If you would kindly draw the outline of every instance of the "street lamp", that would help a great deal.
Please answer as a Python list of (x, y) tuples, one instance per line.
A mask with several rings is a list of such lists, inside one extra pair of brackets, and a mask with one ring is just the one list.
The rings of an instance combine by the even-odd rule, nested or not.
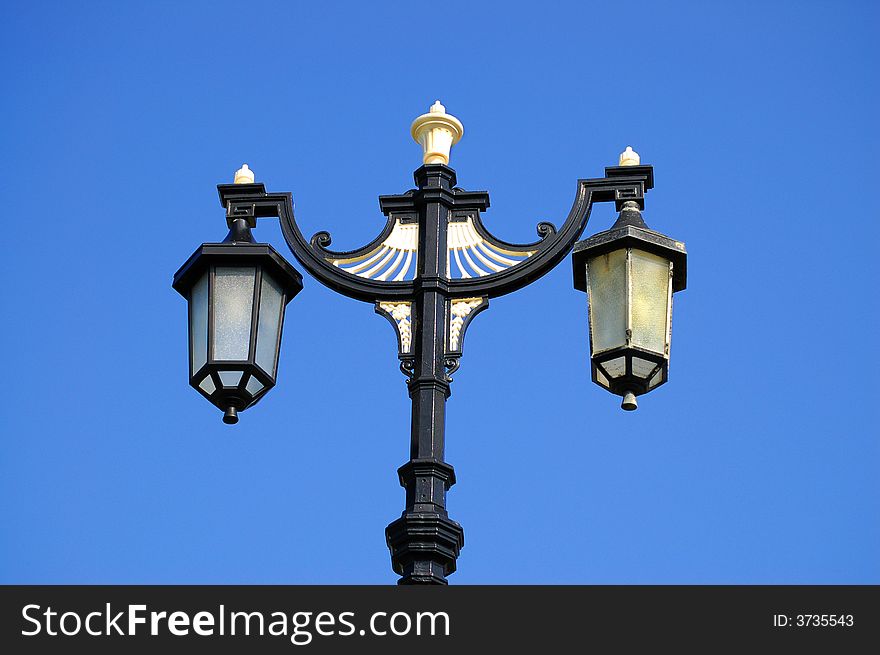
[[(174, 275), (173, 287), (189, 301), (190, 383), (193, 387), (224, 412), (223, 421), (231, 425), (238, 421), (238, 413), (256, 403), (275, 383), (285, 305), (302, 289), (302, 276), (269, 245), (254, 243), (250, 229), (255, 226), (255, 216), (229, 215), (230, 233), (222, 243), (202, 245)], [(221, 203), (233, 196), (226, 185), (221, 190)]]
[[(463, 125), (438, 102), (413, 122), (410, 132), (423, 149), (423, 165), (414, 172), (416, 187), (402, 194), (378, 197), (387, 224), (367, 246), (351, 251), (330, 251), (331, 236), (323, 231), (306, 240), (295, 220), (291, 193), (268, 193), (245, 165), (237, 172), (233, 184), (217, 186), (231, 232), (223, 244), (204, 244), (175, 275), (174, 287), (190, 301), (190, 383), (224, 412), (224, 421), (231, 423), (274, 385), (284, 305), (301, 289), (301, 277), (269, 244), (254, 244), (250, 232), (259, 217), (278, 217), (289, 250), (314, 278), (334, 291), (371, 304), (395, 328), (400, 369), (406, 377), (412, 405), (410, 460), (397, 471), (407, 495), (404, 513), (386, 528), (386, 540), (400, 584), (445, 584), (463, 545), (463, 530), (446, 512), (446, 492), (455, 482), (454, 468), (444, 461), (445, 409), (453, 374), (459, 367), (466, 329), (492, 298), (516, 291), (546, 274), (573, 250), (575, 288), (588, 292), (592, 377), (595, 382), (623, 398), (623, 409), (635, 409), (636, 397), (667, 381), (672, 292), (685, 288), (686, 256), (683, 244), (648, 229), (641, 217), (645, 192), (653, 187), (653, 167), (640, 164), (638, 156), (628, 147), (617, 166), (606, 168), (604, 178), (579, 180), (573, 207), (560, 229), (547, 222), (537, 224), (538, 241), (517, 245), (498, 239), (483, 226), (481, 215), (489, 206), (489, 193), (458, 188), (455, 171), (448, 166), (451, 148), (463, 135)], [(595, 202), (614, 202), (620, 217), (611, 229), (577, 244)]]
[[(575, 288), (588, 292), (592, 380), (615, 394), (623, 396), (622, 408), (631, 411), (637, 408), (636, 396), (646, 393), (667, 381), (671, 333), (672, 295), (686, 286), (686, 255), (684, 244), (649, 229), (641, 216), (642, 200), (630, 200), (623, 197), (618, 200), (620, 215), (613, 227), (574, 245), (573, 259)], [(638, 155), (628, 148), (621, 156), (618, 170), (605, 171), (612, 176), (623, 174), (620, 169), (627, 167), (626, 173), (630, 175), (639, 164)], [(646, 189), (653, 187), (653, 172), (647, 169)]]

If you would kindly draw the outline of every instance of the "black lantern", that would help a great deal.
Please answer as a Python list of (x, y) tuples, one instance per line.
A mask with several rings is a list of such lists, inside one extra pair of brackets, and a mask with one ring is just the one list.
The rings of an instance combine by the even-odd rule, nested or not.
[(588, 293), (592, 380), (616, 395), (623, 396), (622, 408), (629, 411), (637, 408), (636, 396), (646, 393), (667, 381), (671, 333), (672, 293), (684, 289), (686, 284), (686, 252), (683, 244), (647, 228), (641, 216), (637, 201), (623, 202), (619, 218), (612, 228), (576, 244), (573, 253), (575, 287)]
[(203, 244), (175, 274), (173, 287), (189, 301), (189, 322), (190, 384), (211, 402), (224, 412), (223, 421), (232, 425), (238, 421), (237, 413), (256, 403), (275, 384), (285, 305), (302, 289), (302, 276), (268, 244), (253, 243), (248, 220), (237, 218), (230, 221), (231, 233), (223, 243)]

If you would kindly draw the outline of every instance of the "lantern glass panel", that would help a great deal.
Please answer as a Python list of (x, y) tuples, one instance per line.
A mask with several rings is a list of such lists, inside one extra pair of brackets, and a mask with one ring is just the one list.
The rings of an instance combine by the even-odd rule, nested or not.
[(192, 288), (190, 299), (190, 321), (191, 375), (195, 374), (207, 361), (208, 311), (208, 275), (206, 272)]
[(589, 311), (591, 331), (591, 345), (593, 354), (626, 345), (627, 318), (626, 313), (626, 248), (595, 257), (588, 262)]
[(605, 369), (609, 376), (616, 378), (624, 375), (626, 370), (626, 365), (625, 358), (621, 356), (617, 358), (606, 361), (602, 363), (603, 368)]
[(262, 278), (255, 358), (256, 364), (274, 378), (277, 363), (278, 347), (278, 340), (283, 310), (283, 293), (281, 288), (275, 280), (264, 271)]
[(655, 362), (650, 361), (637, 357), (632, 357), (632, 371), (635, 376), (646, 380), (657, 365)]
[(213, 296), (213, 318), (214, 322), (213, 359), (218, 360), (247, 360), (249, 353), (256, 267), (219, 267), (215, 269)]
[(237, 387), (240, 383), (243, 376), (243, 371), (219, 371), (218, 373), (221, 383), (225, 387)]
[(216, 386), (211, 375), (210, 374), (204, 378), (198, 386), (209, 395), (213, 394), (216, 389)]
[(256, 378), (252, 376), (249, 380), (245, 387), (248, 392), (255, 396), (257, 394), (263, 389), (264, 385)]
[(631, 249), (631, 297), (632, 345), (660, 354), (665, 354), (667, 342), (667, 326), (668, 308), (671, 262), (665, 258), (639, 250)]

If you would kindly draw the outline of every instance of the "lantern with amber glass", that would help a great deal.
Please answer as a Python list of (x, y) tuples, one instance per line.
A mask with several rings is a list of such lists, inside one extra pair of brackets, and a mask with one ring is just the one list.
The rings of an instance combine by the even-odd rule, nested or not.
[(637, 408), (636, 397), (654, 389), (667, 381), (668, 374), (673, 293), (684, 289), (686, 284), (686, 253), (684, 244), (647, 228), (636, 201), (623, 202), (619, 218), (611, 228), (575, 245), (573, 254), (575, 287), (588, 293), (592, 380), (607, 390), (623, 397), (622, 408), (629, 411)]

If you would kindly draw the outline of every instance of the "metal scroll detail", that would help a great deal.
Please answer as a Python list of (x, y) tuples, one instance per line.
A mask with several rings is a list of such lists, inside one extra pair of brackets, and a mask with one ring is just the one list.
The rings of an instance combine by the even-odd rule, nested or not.
[(388, 302), (378, 302), (376, 305), (376, 312), (386, 317), (394, 326), (397, 333), (398, 341), (399, 356), (412, 355), (412, 327), (411, 302), (402, 302), (398, 303)]
[(462, 332), (466, 321), (474, 309), (487, 302), (485, 298), (475, 298), (471, 299), (456, 299), (451, 301), (450, 306), (450, 320), (448, 340), (448, 347), (451, 352), (461, 352)]
[(375, 311), (389, 320), (396, 332), (398, 344), (398, 357), (400, 361), (400, 370), (409, 379), (412, 375), (414, 364), (414, 357), (412, 345), (412, 302), (384, 302), (378, 301), (375, 305)]
[(446, 350), (444, 361), (447, 378), (451, 382), (451, 376), (459, 367), (462, 354), (465, 332), (472, 319), (482, 311), (488, 308), (489, 303), (487, 297), (478, 297), (476, 298), (456, 298), (450, 300), (448, 313), (449, 319), (447, 331)]

